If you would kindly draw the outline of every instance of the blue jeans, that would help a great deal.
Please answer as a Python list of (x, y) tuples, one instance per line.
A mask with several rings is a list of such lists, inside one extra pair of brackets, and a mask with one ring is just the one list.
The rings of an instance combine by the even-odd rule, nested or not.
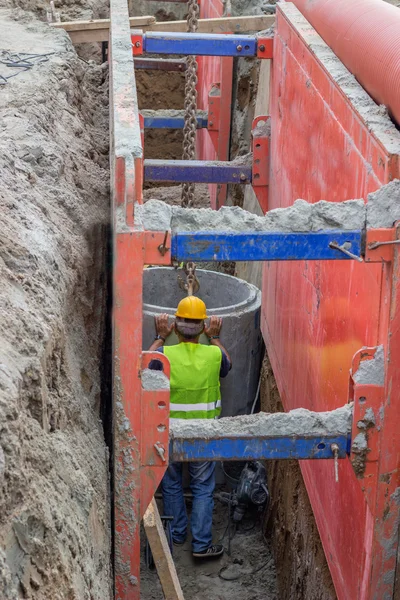
[[(215, 462), (189, 462), (190, 485), (193, 497), (193, 501), (191, 517), (192, 545), (193, 552), (200, 552), (208, 549), (212, 542), (212, 514), (214, 505), (213, 494), (215, 486)], [(173, 539), (178, 542), (186, 539), (188, 520), (183, 493), (182, 474), (182, 463), (174, 462), (169, 465), (162, 481), (162, 489), (164, 509), (164, 515), (173, 517), (172, 526)]]

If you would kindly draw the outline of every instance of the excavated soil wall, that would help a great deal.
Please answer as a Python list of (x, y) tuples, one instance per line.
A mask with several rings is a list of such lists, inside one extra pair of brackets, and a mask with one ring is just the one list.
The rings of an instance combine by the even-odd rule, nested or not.
[[(271, 503), (267, 518), (264, 524), (267, 536), (271, 540), (276, 567), (278, 589), (280, 598), (294, 600), (336, 600), (336, 595), (317, 527), (299, 465), (297, 461), (270, 461), (266, 462), (268, 474), (268, 485), (271, 497)], [(261, 410), (268, 412), (284, 412), (279, 393), (268, 357), (265, 355), (261, 375)]]
[[(2, 48), (16, 52), (48, 54), (47, 60), (27, 71), (20, 71), (0, 88), (0, 168), (2, 184), (0, 191), (1, 234), (0, 241), (0, 597), (4, 599), (29, 598), (48, 600), (109, 600), (112, 596), (112, 585), (108, 454), (101, 421), (102, 367), (106, 295), (106, 246), (109, 215), (108, 118), (107, 67), (80, 61), (65, 32), (53, 30), (25, 12), (0, 9), (0, 36)], [(1, 75), (10, 76), (14, 70), (2, 65)]]

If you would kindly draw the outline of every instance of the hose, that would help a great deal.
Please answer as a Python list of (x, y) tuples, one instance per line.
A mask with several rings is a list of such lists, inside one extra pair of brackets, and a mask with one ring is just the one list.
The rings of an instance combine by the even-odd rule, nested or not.
[(259, 378), (256, 394), (253, 403), (250, 413), (251, 414), (255, 413), (254, 412), (258, 397), (260, 392), (261, 380), (261, 375)]

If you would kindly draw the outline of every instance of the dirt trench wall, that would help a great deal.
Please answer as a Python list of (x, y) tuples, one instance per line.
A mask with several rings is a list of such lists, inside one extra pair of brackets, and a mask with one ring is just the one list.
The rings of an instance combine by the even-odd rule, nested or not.
[(42, 600), (109, 600), (111, 595), (108, 455), (100, 419), (101, 385), (101, 360), (104, 332), (106, 235), (109, 217), (108, 127), (108, 100), (105, 68), (79, 60), (66, 34), (49, 28), (21, 12), (12, 14), (0, 9), (0, 34), (3, 48), (24, 52), (53, 52), (48, 61), (16, 76), (0, 89), (0, 170), (1, 174), (0, 203), (1, 225), (0, 252), (0, 597), (4, 600), (23, 598)]
[[(268, 539), (271, 539), (276, 567), (279, 598), (294, 600), (336, 600), (336, 595), (315, 520), (303, 480), (298, 461), (270, 461), (266, 462), (268, 474), (268, 485), (271, 497), (271, 504), (265, 525)], [(268, 412), (283, 412), (283, 408), (269, 359), (266, 354), (263, 362), (261, 380), (261, 410)]]

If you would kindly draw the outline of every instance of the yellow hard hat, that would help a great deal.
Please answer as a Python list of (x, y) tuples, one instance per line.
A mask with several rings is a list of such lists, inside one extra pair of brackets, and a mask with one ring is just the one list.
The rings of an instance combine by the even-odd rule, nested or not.
[(179, 302), (175, 316), (181, 318), (202, 320), (207, 318), (206, 310), (206, 306), (204, 302), (199, 298), (194, 296), (188, 296)]

